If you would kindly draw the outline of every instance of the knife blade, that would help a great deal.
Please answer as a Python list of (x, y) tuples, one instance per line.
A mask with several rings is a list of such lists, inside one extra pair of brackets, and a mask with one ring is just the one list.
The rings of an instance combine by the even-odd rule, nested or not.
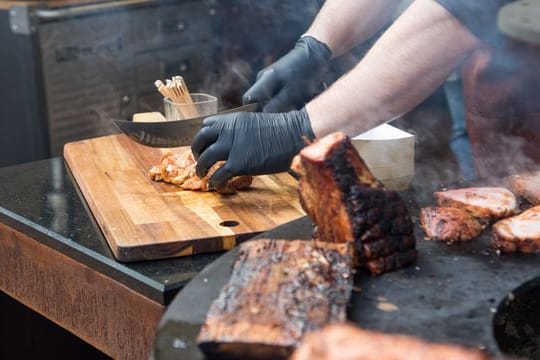
[[(127, 120), (114, 119), (113, 121), (118, 128), (131, 139), (139, 143), (147, 146), (164, 148), (190, 145), (192, 140), (195, 135), (201, 128), (203, 120), (210, 116), (202, 116), (200, 117), (184, 120), (179, 120), (156, 122), (135, 122)], [(259, 107), (259, 103), (251, 103), (234, 108), (222, 111), (213, 115), (218, 115), (237, 112), (255, 112)]]

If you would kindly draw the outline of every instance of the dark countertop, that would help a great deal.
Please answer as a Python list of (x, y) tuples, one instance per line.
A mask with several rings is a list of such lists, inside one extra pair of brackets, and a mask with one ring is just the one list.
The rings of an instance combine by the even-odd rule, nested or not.
[(0, 221), (48, 246), (125, 285), (137, 292), (163, 305), (167, 305), (178, 291), (206, 265), (216, 259), (221, 254), (209, 254), (170, 259), (128, 263), (122, 263), (115, 260), (107, 244), (73, 181), (65, 164), (63, 158), (53, 158), (46, 160), (8, 167), (0, 168)]

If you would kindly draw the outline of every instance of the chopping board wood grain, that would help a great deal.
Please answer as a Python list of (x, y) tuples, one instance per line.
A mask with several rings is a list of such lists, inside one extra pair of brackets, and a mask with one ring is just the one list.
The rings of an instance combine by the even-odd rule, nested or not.
[[(150, 180), (148, 170), (159, 162), (164, 150), (145, 146), (135, 143), (122, 133), (65, 144), (64, 158), (90, 210), (93, 214), (116, 259), (124, 262), (156, 259), (228, 250), (234, 247), (238, 242), (305, 215), (297, 196), (297, 181), (287, 173), (255, 177), (251, 188), (229, 195), (223, 195), (213, 192), (184, 191), (173, 185)], [(182, 148), (168, 150), (177, 151)]]

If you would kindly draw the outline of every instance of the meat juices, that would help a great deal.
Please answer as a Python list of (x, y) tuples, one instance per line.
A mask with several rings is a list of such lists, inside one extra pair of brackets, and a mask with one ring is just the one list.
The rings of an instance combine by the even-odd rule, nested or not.
[(511, 252), (536, 253), (540, 252), (540, 206), (535, 206), (518, 215), (501, 220), (493, 225), (493, 236), (492, 243), (495, 248), (503, 252)]
[(440, 207), (446, 207), (459, 208), (469, 212), (475, 217), (490, 222), (509, 216), (516, 214), (518, 211), (518, 204), (515, 195), (510, 191), (501, 187), (472, 187), (443, 191), (433, 193)]
[(238, 257), (234, 264), (230, 280), (221, 290), (219, 296), (212, 304), (197, 339), (198, 344), (205, 354), (211, 357), (243, 359), (286, 359), (307, 332), (316, 330), (328, 323), (346, 321), (346, 309), (352, 286), (352, 260), (348, 244), (319, 243), (302, 240), (285, 240), (259, 239), (241, 243)]
[[(211, 191), (207, 180), (226, 162), (222, 161), (218, 162), (211, 167), (205, 177), (199, 178), (196, 174), (196, 162), (190, 149), (183, 152), (179, 153), (167, 152), (161, 157), (159, 165), (153, 166), (149, 171), (149, 177), (155, 181), (162, 181), (176, 185), (185, 190), (204, 191)], [(250, 176), (238, 176), (230, 180), (222, 187), (215, 189), (218, 193), (226, 194), (233, 193), (237, 190), (248, 188), (254, 179)]]
[(473, 216), (467, 211), (459, 208), (441, 207), (427, 207), (421, 209), (420, 218), (420, 224), (425, 232), (427, 240), (436, 240), (445, 242), (451, 244), (455, 242), (466, 241), (470, 240), (480, 235), (486, 225)]
[(368, 268), (373, 274), (379, 274), (399, 268), (414, 262), (417, 256), (413, 226), (406, 204), (397, 192), (388, 190), (373, 176), (351, 143), (349, 138), (342, 133), (333, 133), (304, 148), (293, 160), (292, 169), (300, 176), (299, 189), (300, 200), (304, 209), (316, 224), (316, 238), (321, 241), (335, 243), (354, 243), (355, 250), (354, 254), (356, 265)]
[(299, 347), (293, 354), (290, 360), (487, 360), (488, 356), (480, 351), (465, 348), (461, 346), (426, 342), (409, 336), (386, 334), (378, 332), (364, 330), (348, 324), (331, 324), (320, 331), (308, 334)]

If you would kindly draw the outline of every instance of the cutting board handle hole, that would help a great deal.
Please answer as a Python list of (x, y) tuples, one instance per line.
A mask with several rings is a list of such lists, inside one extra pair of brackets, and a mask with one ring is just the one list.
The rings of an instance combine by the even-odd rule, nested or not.
[(240, 223), (238, 221), (232, 220), (227, 220), (220, 223), (219, 224), (220, 226), (227, 227), (235, 227), (239, 225)]

